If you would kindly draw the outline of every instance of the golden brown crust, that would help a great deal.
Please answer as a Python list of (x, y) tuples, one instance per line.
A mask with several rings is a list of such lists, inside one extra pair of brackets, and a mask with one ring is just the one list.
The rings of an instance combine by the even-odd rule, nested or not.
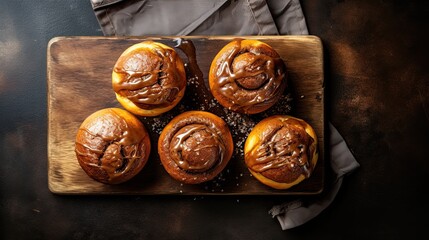
[(175, 179), (181, 182), (189, 184), (199, 184), (211, 180), (215, 177), (225, 168), (231, 157), (233, 152), (233, 142), (231, 133), (226, 123), (220, 118), (212, 113), (201, 111), (189, 111), (181, 114), (176, 117), (166, 125), (161, 134), (158, 143), (158, 151), (161, 162), (167, 172)]
[(151, 144), (149, 136), (143, 124), (132, 114), (124, 110), (117, 108), (106, 108), (98, 111), (92, 114), (85, 119), (79, 128), (76, 136), (75, 149), (78, 162), (87, 175), (100, 182), (108, 184), (117, 184), (127, 181), (139, 173), (146, 163), (149, 157)]
[(218, 53), (213, 60), (210, 68), (209, 77), (209, 84), (211, 92), (220, 104), (229, 109), (240, 113), (253, 114), (263, 112), (275, 104), (281, 96), (287, 86), (286, 73), (286, 67), (283, 61), (275, 50), (267, 44), (257, 40), (248, 40), (236, 39), (224, 46)]
[(156, 116), (168, 111), (178, 104), (184, 94), (186, 86), (186, 75), (184, 65), (182, 61), (175, 51), (175, 50), (159, 42), (147, 41), (133, 45), (125, 50), (118, 59), (114, 67), (112, 75), (112, 86), (115, 92), (117, 100), (121, 103), (121, 105), (129, 111), (137, 115), (144, 116)]
[(252, 130), (246, 140), (244, 149), (246, 165), (254, 177), (262, 183), (273, 188), (280, 189), (287, 189), (299, 183), (310, 176), (313, 171), (318, 159), (318, 143), (316, 134), (313, 128), (304, 120), (289, 116), (283, 115), (275, 115), (267, 118), (258, 123)]

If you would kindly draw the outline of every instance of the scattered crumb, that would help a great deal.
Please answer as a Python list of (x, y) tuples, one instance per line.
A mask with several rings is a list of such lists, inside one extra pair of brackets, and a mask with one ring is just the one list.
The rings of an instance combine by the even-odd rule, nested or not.
[[(255, 125), (264, 118), (274, 115), (281, 114), (289, 114), (292, 110), (292, 105), (293, 99), (290, 93), (282, 95), (276, 104), (266, 111), (259, 114), (250, 115), (238, 113), (222, 106), (218, 102), (211, 94), (205, 83), (196, 78), (189, 78), (187, 82), (187, 87), (184, 97), (175, 108), (159, 116), (153, 117), (141, 117), (145, 125), (150, 132), (155, 142), (164, 128), (174, 117), (186, 111), (197, 110), (210, 112), (222, 118), (228, 125), (232, 135), (234, 144), (234, 148), (233, 159), (237, 161), (243, 161), (244, 157), (244, 147), (247, 137)], [(229, 192), (236, 188), (244, 188), (248, 186), (244, 181), (249, 175), (227, 168), (211, 181), (204, 183), (202, 186), (203, 191), (210, 193), (220, 193)], [(182, 183), (178, 189), (181, 194), (186, 191)], [(193, 201), (200, 200), (196, 196)], [(36, 212), (40, 212), (38, 209), (32, 209)], [(303, 98), (306, 96), (302, 95), (298, 98)], [(240, 199), (236, 199), (238, 204)]]

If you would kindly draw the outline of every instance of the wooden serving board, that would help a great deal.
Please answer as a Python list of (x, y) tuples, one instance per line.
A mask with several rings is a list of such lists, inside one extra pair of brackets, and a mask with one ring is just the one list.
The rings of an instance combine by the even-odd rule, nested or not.
[[(213, 99), (202, 97), (199, 93), (206, 85), (189, 80), (184, 99), (173, 110), (158, 117), (139, 117), (151, 135), (152, 148), (149, 160), (144, 169), (134, 179), (119, 185), (108, 185), (97, 182), (86, 175), (79, 165), (74, 150), (75, 138), (78, 128), (85, 118), (97, 110), (110, 107), (122, 107), (117, 101), (111, 85), (111, 75), (114, 64), (123, 51), (134, 44), (146, 40), (158, 41), (173, 47), (176, 43), (173, 37), (146, 38), (100, 37), (56, 37), (49, 42), (47, 54), (48, 120), (48, 176), (49, 188), (53, 193), (64, 194), (86, 194), (163, 195), (181, 194), (192, 195), (307, 195), (320, 193), (324, 187), (325, 143), (323, 51), (320, 38), (313, 36), (255, 36), (242, 38), (252, 38), (261, 40), (272, 46), (280, 55), (287, 65), (289, 86), (279, 103), (264, 113), (249, 116), (237, 114), (224, 109)], [(287, 190), (274, 190), (260, 183), (248, 172), (243, 160), (243, 150), (245, 138), (255, 124), (265, 117), (277, 114), (287, 114), (304, 119), (312, 125), (318, 135), (320, 156), (316, 167), (311, 177)], [(186, 110), (203, 110), (212, 112), (220, 116), (229, 124), (235, 143), (234, 155), (224, 171), (216, 178), (210, 182), (197, 185), (184, 185), (172, 179), (163, 168), (158, 157), (157, 146), (158, 137), (164, 126), (176, 115)], [(212, 59), (222, 47), (235, 37), (229, 36), (217, 37), (181, 37), (191, 40), (196, 48), (197, 60), (206, 81)], [(186, 63), (187, 57), (178, 49), (176, 50)]]

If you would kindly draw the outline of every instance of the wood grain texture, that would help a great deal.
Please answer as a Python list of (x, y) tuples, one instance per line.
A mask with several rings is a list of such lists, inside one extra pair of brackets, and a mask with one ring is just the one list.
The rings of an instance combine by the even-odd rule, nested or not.
[[(188, 84), (185, 96), (181, 103), (169, 112), (158, 117), (139, 117), (150, 133), (153, 148), (147, 164), (140, 174), (128, 182), (118, 185), (105, 185), (89, 178), (79, 166), (74, 151), (75, 137), (79, 126), (87, 116), (100, 109), (110, 107), (122, 107), (116, 100), (111, 84), (111, 75), (114, 64), (123, 51), (131, 45), (149, 39), (158, 41), (173, 47), (175, 43), (173, 38), (127, 38), (105, 37), (56, 37), (49, 42), (47, 55), (48, 121), (48, 180), (49, 188), (53, 193), (64, 194), (91, 194), (162, 195), (175, 194), (200, 195), (307, 195), (321, 193), (324, 185), (325, 147), (323, 48), (320, 39), (314, 36), (254, 36), (250, 37), (240, 37), (258, 39), (271, 45), (280, 55), (286, 64), (289, 77), (289, 87), (282, 101), (264, 113), (250, 116), (237, 114), (230, 112), (200, 93), (206, 87), (191, 80)], [(212, 112), (224, 118), (230, 126), (235, 142), (234, 156), (219, 177), (210, 182), (198, 185), (184, 185), (172, 179), (166, 172), (160, 163), (156, 149), (159, 134), (166, 123), (176, 115), (186, 110), (203, 110)], [(251, 130), (252, 126), (265, 117), (275, 114), (287, 114), (304, 119), (313, 126), (318, 136), (320, 157), (312, 176), (293, 188), (286, 190), (276, 190), (265, 186), (252, 177), (244, 164), (242, 151), (246, 134)], [(230, 36), (221, 37), (182, 37), (192, 40), (196, 48), (198, 62), (206, 82), (211, 61), (217, 52), (234, 37)], [(187, 60), (181, 52), (177, 50), (182, 59)]]

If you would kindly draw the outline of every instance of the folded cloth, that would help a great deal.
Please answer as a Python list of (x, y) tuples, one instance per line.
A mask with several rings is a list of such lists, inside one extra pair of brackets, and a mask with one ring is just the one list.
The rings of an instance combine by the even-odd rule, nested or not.
[[(91, 0), (92, 6), (104, 34), (108, 36), (128, 36), (173, 35), (177, 36), (184, 35), (303, 35), (308, 34), (305, 18), (302, 11), (299, 0), (241, 0), (237, 1), (225, 0), (165, 0), (161, 1), (151, 0)], [(329, 123), (330, 135), (330, 164), (336, 177), (331, 186), (318, 197), (288, 202), (273, 207), (269, 212), (272, 216), (277, 218), (281, 225), (282, 229), (289, 229), (303, 224), (316, 216), (332, 202), (339, 190), (345, 175), (356, 169), (359, 165), (351, 153), (343, 138), (333, 126)]]
[(276, 35), (283, 34), (296, 35), (308, 33), (302, 11), (298, 0), (242, 0), (238, 1), (222, 0), (165, 0), (161, 1), (153, 0), (90, 0), (104, 35), (112, 36), (173, 35), (177, 36), (186, 35)]
[(303, 200), (297, 200), (273, 206), (269, 212), (272, 216), (277, 218), (283, 230), (290, 229), (302, 225), (315, 217), (330, 205), (336, 196), (339, 190), (343, 180), (343, 177), (352, 172), (360, 166), (352, 154), (343, 138), (332, 124), (329, 122), (330, 137), (329, 141), (330, 151), (330, 164), (334, 174), (335, 174), (335, 178), (331, 185), (329, 190), (316, 199), (312, 198), (310, 203), (307, 203)]

